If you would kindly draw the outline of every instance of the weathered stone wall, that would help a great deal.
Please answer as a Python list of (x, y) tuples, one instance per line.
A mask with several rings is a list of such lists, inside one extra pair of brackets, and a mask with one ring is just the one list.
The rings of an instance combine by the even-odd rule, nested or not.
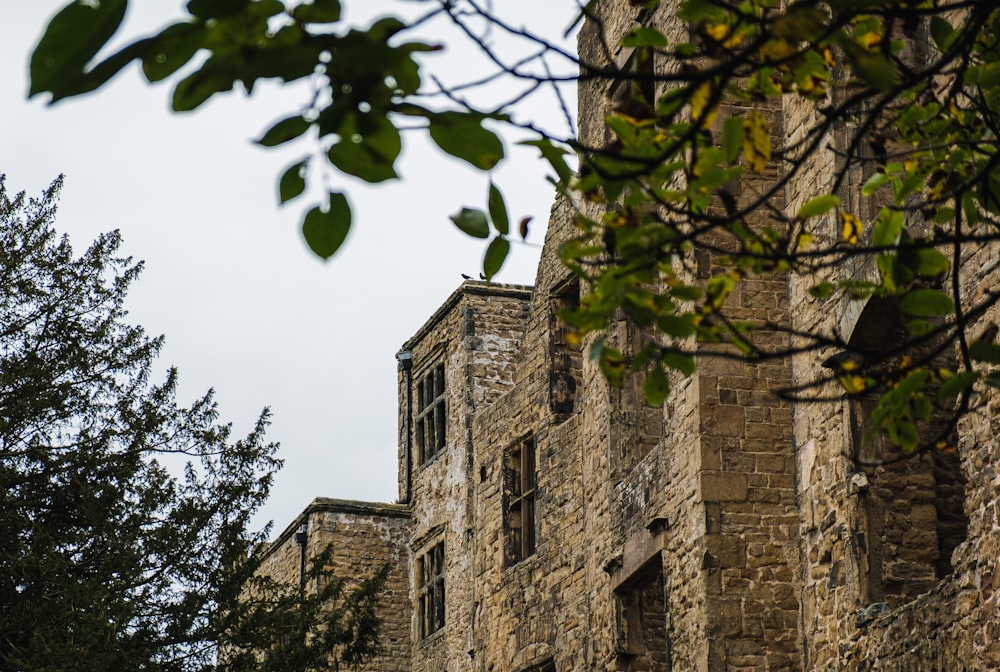
[[(295, 538), (295, 532), (304, 524), (306, 531), (306, 562), (331, 545), (333, 550), (330, 567), (334, 575), (347, 580), (347, 589), (372, 575), (387, 563), (391, 567), (379, 608), (379, 614), (383, 621), (381, 643), (385, 651), (364, 667), (364, 672), (404, 672), (409, 670), (411, 603), (409, 577), (411, 558), (409, 550), (409, 511), (407, 507), (394, 504), (379, 504), (323, 498), (317, 498), (266, 548), (260, 571), (290, 585), (300, 585), (300, 547)], [(308, 582), (304, 589), (310, 590)]]
[[(414, 558), (418, 560), (438, 543), (444, 543), (445, 565), (445, 615), (443, 628), (431, 633), (421, 633), (418, 613), (413, 620), (412, 667), (414, 671), (466, 670), (471, 661), (475, 599), (478, 589), (471, 577), (476, 522), (471, 507), (475, 477), (471, 428), (474, 415), (511, 387), (515, 362), (520, 355), (527, 304), (531, 294), (529, 288), (494, 286), (472, 281), (464, 283), (401, 350), (412, 354), (412, 370), (400, 372), (400, 497), (409, 498), (412, 520), (410, 544)], [(445, 447), (436, 456), (422, 464), (413, 443), (413, 418), (419, 409), (414, 405), (407, 408), (407, 393), (416, 387), (429, 368), (443, 362), (445, 367), (446, 411)], [(417, 564), (411, 567), (411, 600), (419, 607), (421, 579), (415, 575)]]
[[(672, 379), (672, 394), (663, 409), (647, 408), (635, 380), (611, 389), (595, 365), (566, 339), (555, 313), (578, 299), (579, 287), (558, 261), (557, 249), (575, 230), (570, 208), (558, 204), (553, 211), (534, 289), (465, 282), (402, 349), (410, 357), (400, 371), (399, 494), (408, 518), (394, 518), (389, 555), (407, 562), (386, 611), (391, 615), (398, 669), (509, 672), (564, 670), (890, 670), (924, 672), (1000, 669), (1000, 601), (992, 587), (1000, 550), (999, 399), (984, 394), (978, 413), (961, 424), (957, 457), (891, 468), (860, 465), (859, 400), (844, 399), (835, 382), (812, 390), (822, 403), (784, 401), (775, 392), (822, 378), (822, 354), (748, 363), (703, 346), (694, 377)], [(731, 318), (762, 320), (803, 332), (834, 329), (848, 338), (892, 337), (882, 306), (847, 300), (819, 303), (807, 294), (815, 278), (775, 275), (743, 281), (726, 303)], [(638, 22), (655, 24), (673, 44), (689, 37), (669, 1), (653, 13), (624, 2), (602, 2), (580, 32), (580, 58), (590, 68), (627, 65), (631, 52), (604, 48)], [(807, 199), (833, 191), (839, 161), (829, 147), (844, 147), (853, 129), (834, 127), (807, 166), (774, 195), (773, 205), (794, 214)], [(444, 446), (423, 462), (414, 437), (420, 383), (443, 364)], [(513, 524), (511, 456), (534, 446), (533, 504), (519, 503), (518, 516), (532, 506), (535, 544), (522, 558), (509, 544), (525, 531)], [(596, 148), (610, 141), (603, 121), (619, 84), (595, 76), (580, 82), (581, 141)], [(765, 110), (775, 150), (797, 147), (816, 117), (815, 105), (789, 97)], [(444, 546), (444, 621), (439, 631), (421, 632), (422, 561), (441, 542)], [(1000, 277), (995, 248), (962, 260), (965, 293), (971, 298), (995, 287)], [(341, 512), (334, 540), (358, 530), (346, 558), (364, 558), (364, 547), (383, 543), (366, 514)], [(738, 205), (786, 175), (775, 162), (731, 188)], [(852, 170), (838, 190), (844, 208), (867, 220), (874, 214), (856, 195), (867, 175)], [(637, 347), (640, 336), (622, 322), (612, 327), (610, 338), (627, 353)], [(286, 534), (273, 550), (275, 571), (298, 566)], [(699, 249), (697, 279), (705, 280), (722, 268), (712, 252)], [(800, 345), (779, 332), (755, 334), (763, 349)], [(822, 244), (838, 240), (839, 225), (832, 213), (814, 233)], [(857, 263), (848, 270), (857, 278), (872, 278), (872, 264)], [(977, 329), (1000, 320), (996, 309), (980, 319)], [(658, 73), (676, 64), (657, 62)]]
[[(855, 632), (844, 643), (843, 668), (903, 672), (983, 671), (1000, 669), (1000, 598), (993, 587), (1000, 553), (1000, 478), (998, 471), (1000, 424), (1000, 399), (993, 390), (986, 389), (978, 402), (979, 412), (965, 417), (960, 424), (958, 450), (965, 480), (965, 511), (968, 518), (967, 539), (954, 550), (951, 560), (952, 573), (940, 580), (932, 590), (908, 603), (894, 608)], [(1000, 280), (996, 250), (988, 248), (962, 259), (963, 295), (968, 300), (982, 299), (982, 293), (997, 287)], [(969, 337), (976, 337), (991, 324), (1000, 323), (1000, 310), (994, 307), (975, 322)]]
[[(807, 670), (889, 670), (921, 672), (960, 670), (991, 670), (1000, 667), (998, 608), (992, 585), (996, 561), (1000, 556), (996, 520), (998, 487), (995, 401), (984, 400), (983, 413), (965, 418), (959, 428), (958, 457), (925, 455), (903, 464), (869, 468), (853, 458), (860, 452), (859, 405), (845, 397), (841, 402), (798, 403), (792, 408), (802, 546), (802, 654)], [(792, 325), (800, 331), (833, 330), (849, 339), (893, 338), (887, 307), (847, 299), (822, 303), (810, 297), (807, 289), (822, 277), (791, 280)], [(805, 171), (788, 184), (788, 212), (795, 212), (808, 197), (832, 191), (838, 161), (831, 150), (817, 152)], [(961, 261), (966, 297), (996, 284), (996, 248)], [(870, 222), (880, 205), (860, 199), (860, 186), (869, 175), (852, 169), (838, 191), (844, 209)], [(815, 121), (815, 106), (789, 97), (784, 110), (789, 145), (802, 139), (802, 130)], [(824, 376), (820, 364), (827, 355), (806, 354), (792, 358), (793, 380), (799, 386)], [(843, 149), (857, 130), (842, 124), (820, 143), (821, 147)], [(832, 215), (816, 233), (821, 245), (837, 241), (839, 225)], [(844, 391), (834, 381), (810, 392), (825, 399), (840, 397)], [(871, 263), (856, 263), (850, 270), (856, 279), (875, 279)], [(995, 312), (983, 317), (973, 332), (998, 319)]]

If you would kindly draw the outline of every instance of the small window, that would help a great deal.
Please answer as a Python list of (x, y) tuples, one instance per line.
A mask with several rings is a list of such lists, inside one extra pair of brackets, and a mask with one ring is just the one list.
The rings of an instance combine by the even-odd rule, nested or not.
[(558, 315), (563, 312), (570, 312), (580, 309), (580, 289), (578, 280), (574, 278), (556, 290), (552, 300), (552, 331), (551, 346), (552, 366), (550, 378), (550, 408), (557, 417), (564, 419), (574, 412), (578, 383), (582, 376), (583, 355), (580, 343), (572, 339), (570, 329)]
[(504, 481), (503, 486), (504, 562), (505, 566), (513, 566), (535, 553), (535, 490), (536, 484), (535, 445), (533, 437), (519, 443), (507, 452), (504, 457), (503, 474)]
[(438, 543), (417, 560), (416, 573), (419, 587), (418, 592), (418, 623), (419, 637), (423, 639), (436, 632), (444, 626), (445, 620), (445, 562), (444, 545), (443, 541)]
[(417, 412), (414, 431), (420, 464), (428, 462), (441, 452), (446, 442), (445, 366), (442, 362), (431, 368), (417, 383)]
[(668, 641), (666, 627), (666, 604), (662, 560), (660, 556), (656, 556), (626, 581), (616, 590), (617, 620), (616, 647), (622, 669), (660, 671), (668, 669), (669, 663)]

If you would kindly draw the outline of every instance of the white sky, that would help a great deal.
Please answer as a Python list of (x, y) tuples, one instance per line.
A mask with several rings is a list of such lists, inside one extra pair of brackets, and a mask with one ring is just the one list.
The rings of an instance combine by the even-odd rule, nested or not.
[[(7, 191), (36, 195), (60, 173), (67, 175), (56, 224), (81, 251), (99, 232), (120, 228), (126, 254), (146, 261), (146, 269), (129, 296), (130, 318), (150, 333), (168, 336), (158, 368), (179, 367), (182, 404), (215, 387), (223, 418), (233, 421), (237, 434), (245, 433), (264, 405), (274, 412), (269, 438), (281, 442), (285, 463), (259, 522), (273, 519), (279, 531), (317, 495), (384, 502), (396, 499), (396, 351), (461, 282), (461, 273), (478, 277), (485, 243), (465, 238), (447, 219), (462, 206), (485, 207), (488, 177), (431, 149), (417, 133), (405, 134), (400, 181), (371, 187), (351, 178), (335, 177), (351, 197), (355, 219), (348, 242), (328, 264), (310, 254), (298, 233), (301, 215), (321, 198), (317, 191), (278, 209), (275, 182), (283, 168), (316, 148), (307, 140), (281, 152), (256, 147), (249, 140), (307, 101), (308, 90), (260, 86), (250, 100), (241, 93), (218, 96), (194, 114), (176, 115), (167, 111), (171, 85), (148, 87), (134, 64), (98, 94), (45, 107), (43, 100), (26, 101), (28, 58), (45, 23), (63, 0), (8, 3), (0, 27), (0, 171), (7, 175)], [(513, 219), (533, 215), (531, 246), (515, 245), (499, 282), (532, 283), (552, 194), (536, 152), (507, 143), (509, 161), (493, 177), (506, 195)], [(558, 39), (572, 19), (576, 0), (502, 0), (496, 9), (510, 21)], [(455, 82), (489, 73), (484, 61), (454, 46), (459, 38), (437, 22), (426, 27), (423, 37), (450, 45), (444, 53), (429, 55), (424, 62)], [(180, 0), (138, 0), (126, 20), (124, 36), (150, 33), (180, 14)], [(370, 16), (428, 8), (428, 4), (387, 0), (344, 0), (349, 20), (359, 21), (359, 7)], [(546, 92), (530, 114), (565, 135), (555, 97)], [(551, 63), (566, 74), (566, 63)]]

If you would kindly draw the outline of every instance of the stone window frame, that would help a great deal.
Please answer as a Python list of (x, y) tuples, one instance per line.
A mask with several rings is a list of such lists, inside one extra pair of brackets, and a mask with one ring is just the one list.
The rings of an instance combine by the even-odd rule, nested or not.
[(503, 566), (507, 568), (512, 567), (533, 556), (537, 549), (537, 535), (536, 531), (537, 515), (537, 484), (538, 478), (537, 455), (537, 442), (532, 434), (517, 441), (505, 451), (502, 457), (503, 557)]
[(442, 358), (437, 358), (423, 369), (423, 373), (417, 378), (416, 389), (416, 413), (414, 417), (413, 431), (419, 464), (424, 465), (430, 462), (446, 448), (447, 407), (447, 392), (445, 363)]
[(416, 559), (415, 576), (417, 587), (417, 608), (416, 615), (418, 640), (424, 640), (443, 629), (446, 621), (445, 614), (445, 588), (446, 560), (444, 540), (442, 539), (433, 544)]

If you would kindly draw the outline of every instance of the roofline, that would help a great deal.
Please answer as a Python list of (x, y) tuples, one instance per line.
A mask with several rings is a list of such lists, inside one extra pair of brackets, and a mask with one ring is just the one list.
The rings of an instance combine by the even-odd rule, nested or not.
[(264, 560), (285, 543), (306, 520), (311, 514), (322, 512), (373, 516), (387, 518), (409, 518), (411, 510), (409, 505), (379, 502), (369, 502), (321, 497), (317, 497), (273, 540), (265, 544), (260, 556), (260, 560)]
[(463, 296), (468, 294), (514, 298), (530, 299), (534, 290), (534, 286), (518, 284), (502, 284), (471, 280), (465, 280), (429, 318), (401, 347), (399, 352), (407, 352), (430, 331), (456, 306)]

